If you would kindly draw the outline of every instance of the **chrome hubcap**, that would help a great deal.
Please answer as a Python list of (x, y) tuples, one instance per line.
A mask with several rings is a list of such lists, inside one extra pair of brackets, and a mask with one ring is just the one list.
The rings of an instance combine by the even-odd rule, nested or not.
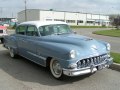
[(60, 64), (59, 65), (58, 61), (54, 61), (52, 65), (53, 70), (56, 75), (60, 75), (62, 72), (62, 70)]
[(12, 57), (14, 57), (14, 53), (13, 49), (9, 49), (10, 55)]

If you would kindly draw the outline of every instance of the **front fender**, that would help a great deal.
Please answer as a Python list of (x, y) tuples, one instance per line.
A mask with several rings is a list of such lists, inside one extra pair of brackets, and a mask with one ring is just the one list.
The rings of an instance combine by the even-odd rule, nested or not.
[(70, 50), (69, 45), (67, 48), (65, 44), (55, 43), (47, 42), (41, 41), (43, 42), (38, 42), (37, 48), (37, 52), (39, 55), (43, 55), (56, 58), (58, 59), (62, 59), (66, 60), (69, 59), (69, 54)]

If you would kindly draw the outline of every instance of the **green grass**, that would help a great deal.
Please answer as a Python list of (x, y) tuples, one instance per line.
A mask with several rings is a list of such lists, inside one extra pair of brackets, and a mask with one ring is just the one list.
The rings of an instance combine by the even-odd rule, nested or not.
[(113, 62), (120, 64), (120, 53), (115, 53), (111, 52), (111, 56), (113, 57)]
[(95, 34), (107, 36), (118, 37), (120, 37), (120, 30), (101, 30), (103, 31), (98, 31), (92, 32)]
[(70, 27), (75, 29), (78, 28), (108, 28), (104, 26), (70, 26)]

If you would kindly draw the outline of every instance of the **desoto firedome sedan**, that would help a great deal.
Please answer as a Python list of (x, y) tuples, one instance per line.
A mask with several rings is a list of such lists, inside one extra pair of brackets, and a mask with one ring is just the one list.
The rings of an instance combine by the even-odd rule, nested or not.
[(14, 56), (19, 55), (28, 59), (29, 60), (45, 67), (49, 66), (52, 75), (57, 79), (61, 79), (64, 75), (69, 76), (77, 76), (95, 72), (98, 70), (100, 70), (107, 67), (112, 64), (112, 58), (110, 55), (110, 44), (106, 42), (98, 40), (93, 39), (85, 36), (74, 34), (74, 33), (70, 28), (67, 23), (63, 22), (55, 21), (48, 21), (44, 22), (36, 21), (30, 21), (28, 22), (24, 22), (18, 25), (16, 29), (16, 33), (12, 35), (4, 37), (4, 46), (9, 50), (11, 58), (12, 57), (16, 57)]

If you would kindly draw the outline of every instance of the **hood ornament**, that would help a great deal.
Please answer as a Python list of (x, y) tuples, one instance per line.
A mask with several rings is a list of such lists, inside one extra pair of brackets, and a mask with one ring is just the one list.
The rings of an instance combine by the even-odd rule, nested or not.
[(86, 41), (94, 40), (92, 38), (86, 38)]
[(92, 45), (91, 48), (93, 50), (97, 50), (97, 47), (94, 45)]

